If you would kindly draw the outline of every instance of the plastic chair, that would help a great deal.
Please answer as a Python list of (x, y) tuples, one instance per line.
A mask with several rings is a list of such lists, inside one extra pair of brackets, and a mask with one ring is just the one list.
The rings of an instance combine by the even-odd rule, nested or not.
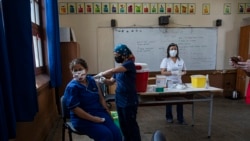
[(153, 134), (151, 140), (152, 141), (166, 141), (166, 139), (164, 135), (160, 130), (156, 130)]
[(78, 135), (85, 135), (79, 132), (74, 128), (72, 124), (69, 120), (70, 116), (70, 112), (68, 108), (66, 107), (64, 99), (64, 96), (62, 96), (61, 99), (61, 112), (63, 120), (62, 129), (62, 141), (65, 141), (65, 132), (66, 128), (68, 130), (69, 140), (70, 141), (72, 141), (72, 133), (74, 133)]

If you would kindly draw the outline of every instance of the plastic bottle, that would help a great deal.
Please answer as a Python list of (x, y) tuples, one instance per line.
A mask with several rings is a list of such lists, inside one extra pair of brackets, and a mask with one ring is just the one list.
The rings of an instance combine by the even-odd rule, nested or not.
[(209, 82), (209, 75), (207, 73), (206, 78), (206, 88), (208, 89), (210, 87)]

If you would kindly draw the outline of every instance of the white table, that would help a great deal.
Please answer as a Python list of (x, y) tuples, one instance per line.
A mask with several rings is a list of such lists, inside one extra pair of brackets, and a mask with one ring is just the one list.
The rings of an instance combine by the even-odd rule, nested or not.
[(209, 110), (208, 129), (208, 138), (210, 138), (211, 134), (212, 115), (213, 107), (213, 97), (214, 93), (222, 93), (223, 89), (218, 88), (214, 87), (202, 88), (193, 88), (190, 83), (185, 85), (188, 86), (184, 89), (177, 89), (173, 88), (169, 89), (165, 87), (164, 92), (140, 92), (138, 93), (139, 97), (139, 105), (142, 106), (149, 106), (170, 104), (182, 103), (185, 104), (192, 104), (192, 127), (194, 124), (194, 102), (209, 102)]

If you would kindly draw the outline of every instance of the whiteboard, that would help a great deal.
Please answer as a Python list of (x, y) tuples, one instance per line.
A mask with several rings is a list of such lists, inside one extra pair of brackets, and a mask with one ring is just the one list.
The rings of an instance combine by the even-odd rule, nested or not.
[(132, 27), (130, 28), (114, 28), (114, 45), (121, 43), (126, 44), (131, 50), (135, 56), (136, 62), (143, 63), (147, 63), (149, 68), (151, 72), (160, 71), (160, 64), (163, 58), (166, 57), (166, 52), (167, 48), (170, 43), (176, 43), (179, 48), (179, 55), (184, 61), (188, 70), (215, 70), (216, 66), (217, 39), (217, 27), (201, 28), (191, 27), (171, 28), (161, 27), (153, 28), (155, 27), (145, 28)]

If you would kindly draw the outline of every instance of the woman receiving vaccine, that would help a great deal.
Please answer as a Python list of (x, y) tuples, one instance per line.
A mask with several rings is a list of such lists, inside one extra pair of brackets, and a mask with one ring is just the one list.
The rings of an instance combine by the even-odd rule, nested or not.
[(86, 61), (80, 58), (72, 60), (69, 66), (71, 73), (72, 71), (73, 78), (68, 84), (65, 90), (64, 96), (64, 100), (68, 109), (70, 110), (70, 119), (74, 128), (79, 132), (88, 136), (96, 141), (122, 141), (122, 136), (119, 128), (115, 125), (105, 101), (103, 96), (98, 85), (92, 76), (88, 74), (88, 66)]

